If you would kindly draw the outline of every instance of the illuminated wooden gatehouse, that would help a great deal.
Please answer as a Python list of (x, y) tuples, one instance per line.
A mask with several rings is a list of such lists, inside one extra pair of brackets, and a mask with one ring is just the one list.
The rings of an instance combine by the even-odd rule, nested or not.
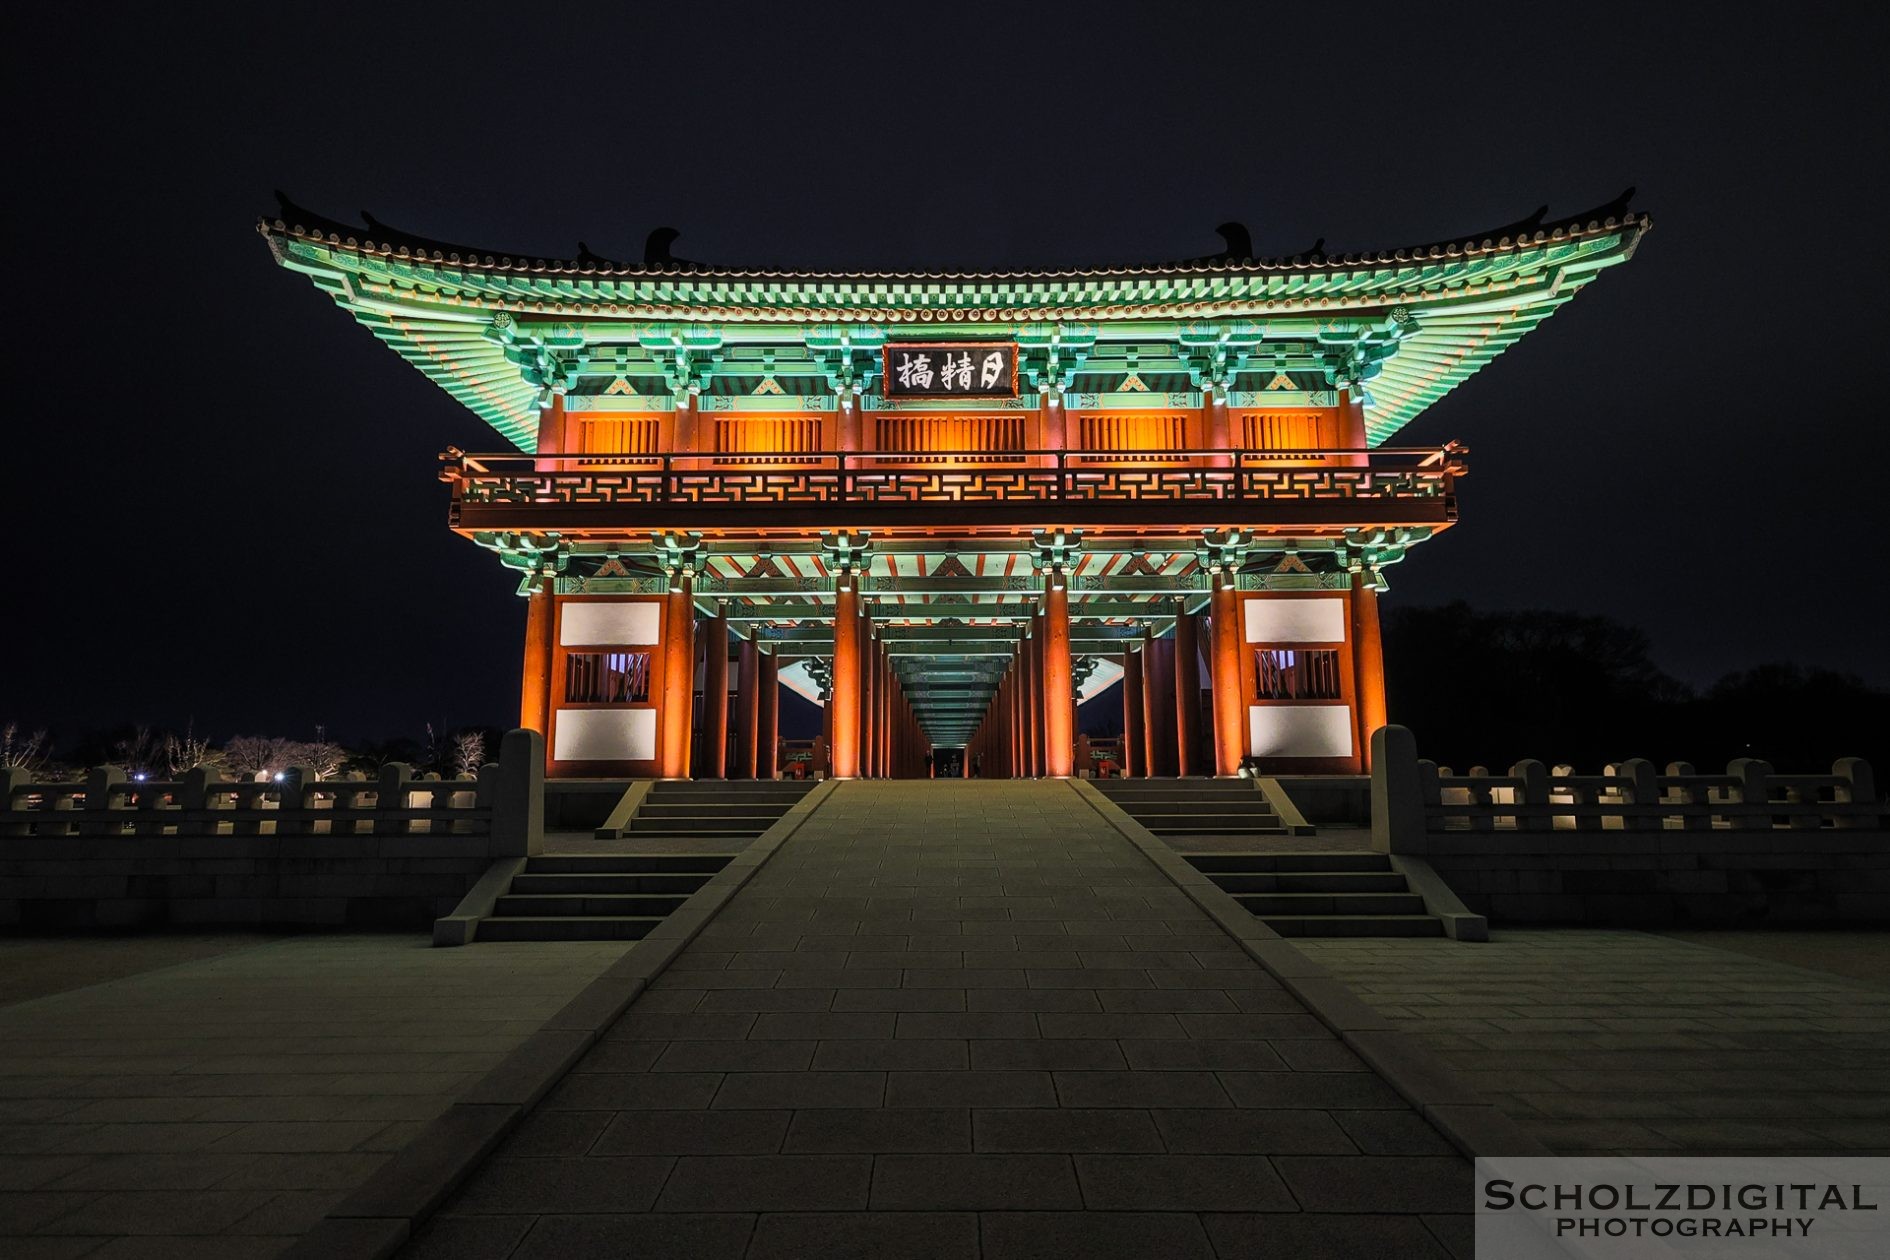
[(1455, 522), (1464, 451), (1395, 446), (1398, 430), (1551, 314), (1603, 270), (1628, 258), (1650, 223), (1619, 202), (1562, 220), (1532, 219), (1455, 241), (1372, 253), (1257, 260), (1232, 224), (1225, 255), (1165, 265), (1012, 273), (823, 273), (713, 267), (670, 259), (659, 232), (642, 264), (503, 255), (320, 218), (289, 205), (259, 228), (282, 266), (303, 273), (374, 334), (494, 427), (508, 447), (495, 453), (444, 453), (453, 527), (516, 571), (528, 609), (520, 723), (545, 732), (551, 774), (763, 777), (776, 773), (777, 688), (788, 685), (827, 706), (813, 765), (840, 777), (926, 774), (930, 755), (992, 775), (1068, 775), (1084, 767), (1073, 702), (1123, 680), (1123, 740), (1101, 757), (1133, 775), (1234, 774), (1246, 763), (1277, 771), (1357, 772), (1385, 707), (1376, 604), (1387, 566)]

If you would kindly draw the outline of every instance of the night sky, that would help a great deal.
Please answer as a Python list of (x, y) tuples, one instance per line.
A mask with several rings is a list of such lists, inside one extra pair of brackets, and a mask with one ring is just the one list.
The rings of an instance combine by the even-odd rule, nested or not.
[(1748, 22), (1717, 8), (1711, 27), (1648, 8), (1513, 5), (1378, 17), (1357, 6), (775, 5), (724, 7), (454, 5), (432, 18), (398, 5), (234, 6), (212, 19), (157, 5), (9, 19), (11, 415), (0, 465), (0, 515), (12, 562), (0, 623), (0, 715), (71, 736), (121, 721), (306, 737), (317, 722), (342, 739), (513, 718), (523, 606), (495, 559), (448, 532), (433, 456), (446, 444), (492, 450), (496, 436), (270, 256), (252, 226), (279, 186), (310, 209), (509, 253), (637, 257), (651, 227), (675, 225), (678, 256), (730, 264), (890, 268), (1140, 263), (1216, 252), (1215, 224), (1244, 219), (1262, 255), (1420, 243), (1599, 204), (1632, 183), (1656, 224), (1637, 254), (1410, 427), (1401, 441), (1471, 446), (1461, 525), (1390, 572), (1391, 601), (1598, 612), (1645, 627), (1665, 668), (1693, 684), (1769, 659), (1841, 668), (1890, 685), (1884, 650), (1888, 448), (1880, 372), (1887, 340), (1883, 32), (1842, 27), (1828, 10), (1773, 7)]

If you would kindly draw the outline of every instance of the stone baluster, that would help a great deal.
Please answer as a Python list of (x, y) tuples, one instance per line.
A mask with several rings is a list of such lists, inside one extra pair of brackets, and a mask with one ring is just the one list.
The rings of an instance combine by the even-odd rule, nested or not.
[(1773, 772), (1771, 764), (1761, 759), (1753, 758), (1737, 758), (1729, 763), (1727, 773), (1734, 781), (1733, 793), (1736, 799), (1746, 807), (1733, 820), (1734, 828), (1764, 830), (1773, 827), (1774, 818), (1762, 808), (1756, 811), (1751, 806), (1768, 806), (1770, 799), (1769, 780)]
[(412, 775), (411, 767), (404, 763), (391, 762), (381, 767), (377, 781), (374, 830), (375, 835), (407, 835), (412, 829), (410, 820), (403, 816), (408, 807), (408, 800)]
[[(1861, 758), (1849, 757), (1837, 760), (1832, 769), (1839, 780), (1835, 795), (1836, 802), (1880, 806), (1876, 792), (1873, 772), (1869, 762)], [(1876, 814), (1840, 816), (1836, 819), (1836, 826), (1843, 828), (1875, 828), (1884, 821), (1884, 814), (1880, 808)]]

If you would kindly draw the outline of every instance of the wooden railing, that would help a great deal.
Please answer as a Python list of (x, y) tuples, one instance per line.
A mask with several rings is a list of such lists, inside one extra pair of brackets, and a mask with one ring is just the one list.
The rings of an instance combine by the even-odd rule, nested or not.
[(1466, 471), (1463, 447), (1285, 451), (1268, 450), (875, 452), (785, 456), (772, 467), (759, 455), (728, 458), (690, 453), (624, 455), (635, 467), (609, 468), (610, 455), (469, 454), (453, 448), (444, 453), (441, 477), (452, 485), (455, 505), (672, 506), (676, 507), (850, 505), (1300, 502), (1330, 500), (1452, 499), (1455, 479)]
[(1580, 775), (1564, 765), (1552, 768), (1533, 760), (1517, 763), (1506, 775), (1492, 775), (1478, 766), (1462, 777), (1422, 759), (1417, 764), (1417, 780), (1428, 831), (1608, 831), (1821, 829), (1880, 828), (1890, 821), (1890, 809), (1876, 797), (1870, 765), (1859, 758), (1839, 760), (1829, 774), (1778, 774), (1764, 760), (1735, 759), (1724, 774), (1700, 774), (1688, 763), (1671, 763), (1662, 773), (1648, 760), (1632, 760), (1608, 767), (1601, 775)]

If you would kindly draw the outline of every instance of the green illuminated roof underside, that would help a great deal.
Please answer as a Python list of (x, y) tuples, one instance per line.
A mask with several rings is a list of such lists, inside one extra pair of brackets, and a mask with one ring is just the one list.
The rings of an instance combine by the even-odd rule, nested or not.
[(586, 255), (574, 261), (500, 255), (329, 221), (293, 209), (258, 226), (280, 264), (307, 276), (366, 328), (524, 451), (534, 447), (538, 408), (550, 389), (565, 389), (599, 362), (673, 381), (697, 380), (710, 347), (739, 359), (773, 375), (800, 372), (838, 382), (888, 338), (1016, 337), (1041, 370), (1033, 380), (1068, 382), (1081, 373), (1137, 371), (1137, 359), (1165, 346), (1167, 368), (1195, 387), (1228, 387), (1275, 372), (1364, 390), (1369, 441), (1377, 446), (1531, 330), (1605, 269), (1629, 258), (1651, 222), (1620, 204), (1545, 225), (1538, 216), (1493, 235), (1375, 253), (1272, 259), (1217, 258), (1142, 267), (995, 273), (838, 273), (728, 269), (669, 262), (629, 266)]

